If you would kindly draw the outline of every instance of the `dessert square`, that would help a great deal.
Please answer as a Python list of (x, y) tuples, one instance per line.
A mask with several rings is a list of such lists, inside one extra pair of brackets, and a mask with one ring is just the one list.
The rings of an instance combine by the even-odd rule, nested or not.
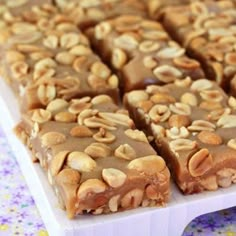
[(204, 76), (202, 69), (200, 67), (200, 63), (195, 60), (189, 58), (186, 54), (184, 49), (171, 39), (163, 28), (159, 23), (136, 16), (127, 15), (99, 23), (95, 27), (88, 30), (87, 34), (90, 39), (93, 46), (98, 53), (117, 73), (121, 80), (121, 87), (123, 91), (128, 91), (145, 88), (148, 84), (164, 84), (173, 82), (176, 79), (184, 79), (189, 76), (194, 79), (198, 79)]
[(121, 211), (138, 207), (157, 206), (166, 204), (169, 198), (169, 171), (163, 159), (159, 157), (149, 143), (147, 138), (143, 132), (135, 129), (133, 121), (128, 115), (128, 111), (118, 108), (109, 96), (105, 95), (101, 95), (93, 98), (87, 97), (72, 100), (68, 102), (62, 99), (56, 99), (51, 101), (45, 109), (38, 109), (32, 110), (22, 116), (22, 120), (16, 128), (16, 133), (25, 144), (32, 150), (34, 161), (39, 161), (41, 165), (47, 173), (49, 182), (55, 191), (61, 206), (66, 209), (68, 217), (72, 218), (79, 214), (91, 213), (92, 214), (98, 214)]
[(235, 144), (236, 118), (235, 111), (236, 99), (232, 97), (227, 97), (223, 90), (214, 83), (205, 79), (194, 81), (188, 80), (182, 81), (176, 80), (174, 84), (170, 84), (162, 87), (153, 85), (146, 88), (146, 90), (138, 90), (130, 92), (125, 95), (124, 102), (139, 129), (145, 129), (148, 135), (153, 135), (154, 139), (154, 145), (169, 167), (172, 175), (179, 188), (186, 194), (197, 193), (206, 190), (215, 190), (219, 187), (227, 187), (236, 182), (236, 148)]

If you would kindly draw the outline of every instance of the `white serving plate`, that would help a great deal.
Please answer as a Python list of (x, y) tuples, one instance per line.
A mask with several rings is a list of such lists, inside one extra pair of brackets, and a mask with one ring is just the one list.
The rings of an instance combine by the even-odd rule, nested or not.
[(208, 192), (187, 196), (182, 195), (173, 183), (172, 190), (172, 196), (167, 207), (161, 208), (141, 208), (124, 212), (107, 215), (93, 216), (80, 216), (73, 220), (67, 219), (65, 212), (58, 207), (56, 198), (48, 182), (45, 174), (38, 164), (32, 163), (28, 150), (17, 138), (12, 131), (13, 127), (20, 121), (20, 115), (17, 101), (5, 82), (0, 77), (0, 123), (5, 132), (9, 142), (18, 162), (48, 231), (50, 236), (70, 236), (74, 235), (79, 236), (165, 236), (180, 236), (190, 221), (203, 214), (236, 206), (236, 184), (227, 189), (223, 189), (213, 192)]

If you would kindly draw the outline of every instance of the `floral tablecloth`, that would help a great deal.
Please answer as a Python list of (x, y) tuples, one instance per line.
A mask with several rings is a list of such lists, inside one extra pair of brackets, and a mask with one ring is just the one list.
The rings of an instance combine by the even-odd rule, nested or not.
[[(44, 236), (48, 235), (43, 222), (33, 200), (19, 167), (0, 126), (0, 236), (7, 236), (20, 235), (29, 236), (33, 235), (40, 236)], [(183, 235), (186, 236), (206, 236), (217, 235), (236, 236), (236, 207), (234, 208), (228, 209), (199, 217), (194, 220), (187, 226)]]

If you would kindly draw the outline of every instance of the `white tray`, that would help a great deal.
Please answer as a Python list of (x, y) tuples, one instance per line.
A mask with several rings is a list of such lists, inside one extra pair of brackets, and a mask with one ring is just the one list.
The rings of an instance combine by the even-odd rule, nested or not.
[(57, 205), (57, 200), (50, 186), (47, 181), (46, 176), (38, 164), (31, 163), (30, 153), (15, 136), (11, 130), (20, 119), (17, 101), (5, 82), (0, 77), (0, 123), (6, 134), (11, 147), (14, 152), (24, 176), (48, 231), (51, 236), (73, 235), (80, 236), (163, 236), (171, 235), (180, 236), (190, 221), (200, 215), (211, 212), (231, 207), (236, 206), (236, 185), (226, 189), (221, 189), (214, 192), (206, 192), (189, 196), (183, 196), (173, 184), (172, 189), (172, 196), (170, 202), (166, 208), (142, 208), (109, 215), (93, 216), (80, 216), (73, 220), (68, 220), (64, 211), (60, 210)]

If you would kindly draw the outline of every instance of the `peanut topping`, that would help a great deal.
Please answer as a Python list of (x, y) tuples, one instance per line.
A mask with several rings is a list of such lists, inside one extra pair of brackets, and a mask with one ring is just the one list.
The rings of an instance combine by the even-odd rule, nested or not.
[(49, 132), (42, 135), (41, 140), (42, 145), (43, 147), (47, 147), (49, 148), (53, 146), (54, 145), (60, 144), (65, 142), (66, 140), (66, 136), (64, 134), (57, 132)]
[(70, 153), (67, 158), (67, 165), (73, 169), (83, 172), (91, 172), (95, 167), (96, 169), (96, 163), (90, 156), (83, 152), (81, 152), (75, 151)]
[(102, 22), (98, 24), (95, 28), (95, 38), (99, 40), (102, 39), (103, 39), (111, 32), (112, 28), (110, 24), (111, 23), (106, 22)]
[(100, 157), (104, 158), (107, 157), (111, 155), (111, 148), (105, 144), (101, 143), (93, 143), (89, 145), (84, 151), (84, 152), (90, 156), (95, 159), (98, 158), (102, 158)]
[(77, 196), (79, 200), (84, 199), (91, 194), (101, 193), (105, 191), (107, 187), (105, 186), (107, 185), (100, 180), (96, 179), (89, 179), (87, 180), (81, 184), (77, 193)]
[(86, 137), (92, 137), (93, 133), (88, 127), (84, 126), (80, 125), (82, 126), (77, 126), (73, 127), (70, 131), (70, 135), (74, 137), (81, 137), (79, 138)]
[(119, 113), (100, 112), (99, 112), (98, 116), (108, 121), (113, 122), (117, 124), (125, 126), (132, 127), (134, 126), (133, 122), (129, 117), (128, 115)]
[(192, 141), (188, 139), (178, 139), (171, 141), (169, 144), (172, 151), (175, 152), (187, 150), (192, 150), (196, 148), (197, 144), (195, 141)]
[(127, 97), (128, 101), (132, 106), (137, 107), (137, 106), (139, 102), (148, 100), (149, 96), (148, 96), (147, 92), (140, 90), (141, 91), (137, 90), (135, 91), (131, 91), (133, 92), (128, 93)]
[(141, 52), (148, 53), (158, 50), (160, 48), (160, 44), (157, 42), (150, 40), (146, 40), (142, 42), (139, 45), (139, 49)]
[(122, 208), (137, 208), (141, 203), (143, 199), (143, 194), (144, 194), (143, 190), (137, 188), (135, 189), (134, 189), (127, 193), (121, 200), (121, 204)]
[(227, 144), (227, 146), (231, 148), (236, 150), (236, 139), (230, 139)]
[(62, 168), (66, 158), (69, 152), (67, 151), (62, 151), (58, 153), (53, 157), (53, 158), (50, 163), (50, 171), (52, 175), (52, 176), (56, 176), (60, 171)]
[(126, 174), (121, 171), (117, 169), (111, 168), (107, 168), (109, 169), (103, 169), (102, 174), (102, 176), (106, 183), (110, 186), (114, 188), (117, 188), (122, 186), (125, 182), (127, 177)]
[(136, 158), (137, 155), (134, 149), (135, 148), (133, 148), (128, 144), (122, 144), (124, 145), (120, 145), (115, 151), (114, 154), (116, 157), (128, 160), (132, 160), (132, 159)]
[(117, 37), (114, 41), (114, 45), (119, 48), (127, 50), (131, 50), (135, 49), (138, 45), (139, 44), (137, 40), (132, 36), (128, 34), (122, 34), (121, 36)]
[(153, 70), (154, 75), (161, 81), (165, 83), (169, 83), (174, 81), (176, 79), (182, 76), (182, 72), (176, 68), (172, 66), (167, 65), (163, 65), (158, 67)]
[(125, 135), (132, 139), (136, 140), (137, 141), (148, 143), (148, 142), (147, 138), (143, 132), (136, 129), (137, 130), (128, 129), (125, 131)]
[(222, 138), (217, 134), (213, 132), (209, 131), (201, 131), (198, 135), (198, 139), (203, 143), (213, 145), (220, 145), (222, 142)]
[(166, 105), (154, 105), (150, 110), (148, 114), (152, 121), (156, 123), (163, 122), (167, 120), (171, 114), (170, 110), (169, 109)]
[(173, 114), (175, 115), (171, 115), (168, 121), (169, 126), (171, 127), (175, 127), (179, 128), (183, 126), (186, 127), (190, 125), (191, 124), (191, 120), (190, 120), (189, 116), (181, 115)]
[(58, 182), (65, 184), (72, 184), (70, 185), (78, 184), (80, 181), (80, 173), (77, 171), (73, 169), (67, 168), (69, 169), (64, 169), (61, 171), (59, 173), (56, 178)]
[(50, 120), (51, 118), (51, 112), (43, 109), (37, 109), (35, 110), (34, 110), (31, 117), (32, 121), (34, 121), (40, 123), (44, 123)]
[(116, 212), (118, 209), (118, 202), (120, 198), (120, 195), (116, 195), (111, 198), (110, 199), (108, 205), (111, 212)]
[(76, 120), (76, 116), (73, 114), (69, 112), (65, 112), (67, 111), (63, 112), (60, 112), (55, 115), (54, 119), (57, 121), (61, 122), (65, 122), (69, 123), (77, 121)]
[(155, 155), (151, 155), (149, 156), (141, 157), (133, 160), (128, 164), (127, 168), (130, 169), (136, 170), (140, 172), (143, 172), (148, 175), (154, 175), (158, 173), (159, 172), (163, 171), (166, 167), (165, 161), (159, 156)]
[(113, 143), (115, 141), (116, 137), (114, 135), (103, 128), (101, 128), (100, 128), (98, 133), (97, 131), (97, 133), (93, 135), (93, 137), (97, 142), (106, 143)]
[(213, 159), (208, 150), (209, 149), (201, 149), (192, 156), (189, 161), (188, 166), (190, 174), (194, 177), (202, 176), (204, 174), (210, 169), (212, 168), (213, 164)]
[(48, 104), (46, 110), (52, 112), (57, 112), (64, 109), (68, 107), (68, 102), (63, 99), (56, 98), (58, 99), (55, 99)]
[(187, 138), (189, 135), (189, 131), (184, 126), (179, 128), (177, 127), (172, 127), (171, 129), (167, 130), (166, 131), (166, 136), (171, 139)]
[(181, 96), (180, 101), (185, 104), (192, 106), (197, 106), (198, 102), (197, 97), (192, 93), (186, 92), (188, 93), (185, 93)]
[(175, 47), (168, 47), (170, 48), (165, 48), (159, 51), (157, 54), (158, 57), (166, 59), (170, 59), (182, 56), (183, 54), (184, 56), (185, 50), (186, 49)]
[(221, 116), (222, 117), (218, 120), (217, 125), (218, 126), (222, 127), (223, 128), (227, 128), (236, 127), (236, 115), (226, 115), (228, 114)]
[(200, 79), (198, 80), (193, 82), (190, 88), (191, 90), (201, 92), (203, 90), (211, 89), (213, 84), (212, 83), (211, 81), (204, 79)]
[(188, 130), (193, 131), (214, 131), (216, 127), (213, 123), (203, 120), (196, 120), (192, 122), (191, 126), (188, 126)]
[(98, 61), (99, 62), (95, 62), (91, 67), (91, 72), (96, 76), (103, 79), (107, 79), (110, 76), (111, 72), (109, 68), (104, 64), (103, 63)]
[(120, 69), (126, 64), (127, 60), (128, 59), (126, 54), (123, 50), (119, 48), (115, 48), (112, 52), (112, 57), (111, 61), (113, 66), (115, 67), (113, 68)]
[(170, 108), (171, 111), (179, 115), (190, 115), (191, 113), (191, 107), (187, 104), (177, 102), (174, 104), (170, 104), (169, 108)]

